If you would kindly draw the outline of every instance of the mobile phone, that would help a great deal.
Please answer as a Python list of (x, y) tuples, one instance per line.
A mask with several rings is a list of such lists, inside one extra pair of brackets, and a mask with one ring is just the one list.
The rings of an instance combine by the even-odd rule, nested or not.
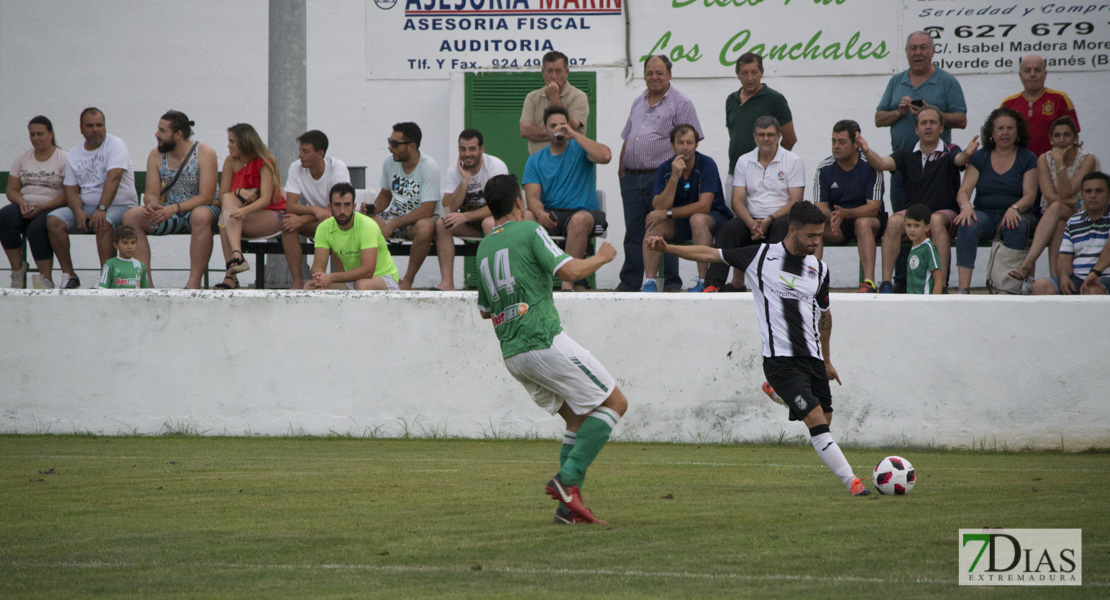
[(924, 106), (924, 101), (919, 99), (911, 101), (911, 105), (914, 106), (919, 107), (919, 108)]

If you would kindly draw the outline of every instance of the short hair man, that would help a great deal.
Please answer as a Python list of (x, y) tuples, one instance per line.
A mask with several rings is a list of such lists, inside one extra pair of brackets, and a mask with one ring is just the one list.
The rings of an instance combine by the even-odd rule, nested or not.
[[(805, 183), (805, 167), (799, 156), (780, 146), (781, 130), (779, 123), (774, 117), (764, 116), (755, 120), (753, 137), (757, 148), (739, 157), (734, 171), (731, 204), (736, 217), (719, 228), (713, 246), (723, 249), (742, 247), (765, 240), (769, 243), (776, 243), (782, 240), (788, 229), (786, 218), (794, 204), (802, 201)], [(730, 265), (718, 261), (708, 267), (704, 292), (715, 292), (723, 290)], [(734, 290), (743, 289), (742, 276), (738, 270), (732, 286)]]
[(282, 222), (282, 242), (284, 253), (292, 275), (291, 289), (300, 289), (304, 286), (302, 266), (303, 252), (299, 236), (313, 237), (319, 224), (332, 216), (329, 206), (329, 191), (340, 183), (350, 183), (350, 173), (344, 161), (326, 155), (329, 144), (327, 135), (318, 130), (309, 130), (296, 139), (299, 145), (299, 160), (290, 164), (284, 188), (286, 195), (287, 213)]
[[(698, 132), (691, 124), (679, 124), (669, 135), (674, 156), (657, 166), (654, 187), (653, 209), (646, 217), (647, 235), (661, 237), (670, 242), (680, 243), (690, 241), (697, 245), (711, 245), (714, 232), (733, 217), (726, 204), (717, 165), (711, 158), (698, 152)], [(657, 251), (645, 247), (643, 251), (644, 261), (644, 292), (659, 291), (655, 280), (661, 256)], [(698, 282), (688, 291), (703, 292), (708, 263), (698, 262)]]
[(727, 97), (725, 109), (726, 115), (726, 125), (729, 135), (729, 156), (728, 171), (731, 176), (734, 172), (737, 160), (743, 155), (754, 150), (756, 146), (753, 140), (755, 121), (762, 116), (772, 116), (779, 122), (781, 131), (781, 146), (788, 150), (792, 149), (797, 141), (790, 108), (785, 96), (761, 82), (764, 73), (763, 60), (760, 54), (749, 52), (740, 56), (735, 64), (736, 77), (741, 81), (741, 88)]
[(481, 241), (477, 256), (481, 276), (478, 288), (478, 309), (483, 319), (492, 319), (507, 370), (523, 385), (537, 405), (552, 414), (559, 414), (567, 423), (559, 458), (560, 470), (546, 485), (546, 492), (560, 502), (552, 521), (557, 524), (582, 523), (602, 523), (583, 503), (580, 490), (588, 467), (595, 460), (627, 407), (627, 401), (612, 376), (599, 361), (564, 332), (552, 297), (551, 276), (570, 281), (581, 280), (615, 258), (617, 252), (609, 243), (602, 243), (596, 255), (578, 260), (560, 250), (541, 227), (528, 220), (519, 185), (513, 175), (499, 175), (487, 182), (485, 197), (496, 222), (494, 233)]
[[(570, 126), (568, 112), (564, 107), (552, 106), (545, 110), (544, 121), (552, 140), (549, 146), (529, 157), (524, 170), (524, 187), (529, 211), (528, 218), (535, 220), (551, 234), (566, 237), (565, 249), (569, 256), (583, 259), (591, 237), (603, 233), (607, 227), (606, 215), (599, 208), (596, 190), (595, 164), (609, 164), (612, 151), (605, 145), (590, 139)], [(564, 281), (561, 289), (583, 291), (587, 282), (583, 280), (573, 283)]]
[(856, 239), (863, 273), (858, 292), (876, 292), (874, 280), (876, 243), (886, 224), (887, 216), (883, 206), (883, 177), (872, 168), (861, 154), (857, 137), (860, 132), (859, 124), (852, 120), (842, 120), (834, 124), (832, 132), (832, 155), (818, 164), (814, 177), (813, 201), (829, 218), (823, 238), (824, 243), (841, 243)]
[(825, 214), (810, 202), (793, 204), (788, 214), (788, 230), (781, 244), (766, 243), (742, 248), (719, 249), (702, 246), (673, 246), (658, 237), (647, 237), (646, 244), (654, 249), (692, 260), (731, 264), (739, 271), (744, 271), (753, 294), (762, 340), (763, 369), (770, 386), (790, 411), (790, 420), (800, 420), (808, 427), (814, 449), (822, 461), (845, 485), (853, 496), (867, 496), (870, 492), (854, 472), (830, 433), (832, 410), (830, 380), (841, 381), (830, 357), (832, 321), (829, 297), (830, 276), (827, 265), (813, 255), (820, 246), (826, 220)]
[[(304, 289), (397, 290), (398, 271), (389, 253), (387, 241), (375, 220), (355, 210), (355, 191), (349, 182), (339, 182), (330, 189), (329, 212), (333, 215), (322, 221), (315, 231), (315, 249), (311, 271), (311, 279), (304, 284)], [(343, 264), (343, 272), (326, 273), (328, 261), (333, 252)]]
[[(649, 56), (644, 65), (644, 78), (647, 89), (635, 99), (621, 135), (622, 139), (618, 173), (624, 209), (625, 229), (624, 246), (625, 258), (620, 274), (619, 290), (632, 291), (640, 289), (645, 271), (642, 245), (645, 232), (647, 215), (653, 210), (653, 200), (658, 191), (653, 189), (659, 164), (670, 161), (674, 156), (669, 138), (675, 126), (685, 124), (693, 128), (696, 141), (704, 138), (694, 105), (686, 95), (671, 85), (672, 63), (664, 54)], [(676, 291), (681, 289), (677, 257), (664, 256), (665, 287)], [(654, 278), (656, 273), (650, 272), (649, 277)]]
[(545, 86), (529, 93), (525, 99), (520, 120), (520, 136), (528, 141), (529, 156), (534, 154), (547, 146), (550, 141), (550, 133), (546, 127), (544, 118), (545, 110), (551, 106), (564, 107), (567, 112), (568, 127), (584, 135), (589, 114), (589, 102), (585, 93), (568, 82), (569, 68), (568, 58), (562, 52), (550, 51), (542, 57), (542, 72)]
[(1073, 119), (1078, 133), (1079, 123), (1074, 106), (1066, 93), (1045, 87), (1047, 73), (1045, 60), (1041, 56), (1030, 54), (1020, 61), (1019, 76), (1023, 85), (1023, 91), (1003, 99), (1001, 105), (1012, 108), (1025, 117), (1028, 127), (1030, 138), (1028, 149), (1035, 153), (1038, 157), (1051, 149), (1050, 131), (1052, 122), (1065, 115)]
[(381, 189), (373, 205), (374, 217), (386, 239), (396, 237), (411, 240), (412, 244), (406, 273), (400, 283), (400, 290), (411, 290), (416, 275), (427, 256), (435, 237), (436, 205), (441, 201), (440, 186), (440, 173), (434, 160), (419, 151), (422, 134), (418, 124), (403, 121), (394, 125), (388, 142), (391, 159), (384, 160), (380, 181)]
[(1073, 294), (1080, 292), (1087, 294), (1106, 294), (1110, 281), (1110, 275), (1105, 275), (1097, 266), (1110, 238), (1110, 215), (1107, 210), (1110, 203), (1110, 177), (1103, 172), (1095, 171), (1084, 176), (1081, 183), (1083, 210), (1070, 218), (1066, 225), (1057, 264), (1057, 277), (1043, 278), (1033, 282), (1032, 293), (1036, 295)]
[[(942, 280), (947, 283), (952, 238), (955, 234), (954, 222), (959, 211), (957, 196), (960, 185), (960, 173), (971, 159), (956, 144), (942, 144), (941, 137), (945, 123), (943, 115), (934, 105), (918, 110), (914, 117), (919, 141), (913, 147), (895, 150), (890, 156), (882, 157), (872, 151), (863, 136), (857, 133), (859, 146), (868, 163), (877, 171), (891, 171), (899, 173), (905, 182), (905, 203), (907, 207), (919, 203), (927, 205), (931, 210), (930, 236), (940, 255)], [(879, 293), (893, 293), (894, 289), (891, 279), (900, 250), (901, 242), (905, 235), (904, 208), (894, 213), (888, 220), (882, 242), (882, 276)]]
[(131, 157), (124, 141), (106, 132), (105, 114), (94, 106), (83, 110), (80, 116), (80, 129), (85, 141), (69, 151), (66, 161), (64, 184), (67, 206), (51, 212), (47, 220), (48, 235), (62, 271), (59, 287), (65, 289), (80, 288), (80, 282), (74, 271), (70, 251), (69, 233), (94, 231), (101, 266), (114, 255), (113, 230), (122, 223), (123, 214), (138, 203)]
[(436, 235), (437, 255), (441, 272), (441, 282), (436, 288), (445, 291), (454, 291), (454, 262), (455, 256), (454, 237), (484, 237), (493, 227), (493, 219), (484, 197), (485, 184), (494, 176), (508, 174), (508, 167), (501, 159), (485, 153), (483, 133), (476, 129), (463, 129), (458, 138), (459, 159), (447, 170), (446, 189), (442, 202), (447, 214), (436, 222)]
[(190, 272), (185, 288), (200, 289), (207, 270), (213, 247), (213, 227), (219, 219), (220, 210), (214, 203), (219, 175), (219, 170), (216, 152), (210, 145), (191, 141), (194, 123), (181, 111), (169, 110), (159, 119), (155, 135), (158, 146), (150, 151), (146, 163), (147, 177), (142, 206), (131, 208), (123, 216), (123, 223), (132, 227), (136, 233), (137, 242), (135, 256), (149, 268), (151, 264), (151, 251), (147, 235), (190, 234)]

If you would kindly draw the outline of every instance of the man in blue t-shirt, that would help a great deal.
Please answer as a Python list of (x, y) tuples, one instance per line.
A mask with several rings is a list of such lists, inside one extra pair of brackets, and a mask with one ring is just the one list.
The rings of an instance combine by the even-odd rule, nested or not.
[[(856, 138), (861, 129), (855, 120), (840, 120), (834, 126), (832, 132), (832, 155), (818, 165), (814, 178), (813, 201), (829, 218), (823, 236), (823, 243), (840, 244), (856, 239), (862, 270), (862, 276), (858, 291), (863, 294), (877, 292), (874, 280), (876, 240), (880, 239), (887, 219), (883, 204), (883, 176), (875, 171), (862, 155)], [(816, 255), (821, 258), (820, 249)]]
[[(605, 213), (600, 210), (597, 197), (594, 164), (608, 164), (612, 158), (610, 148), (586, 137), (569, 126), (567, 110), (560, 106), (551, 106), (544, 110), (544, 123), (551, 137), (550, 145), (530, 156), (525, 167), (523, 180), (528, 209), (526, 217), (541, 224), (550, 235), (565, 237), (565, 250), (572, 258), (584, 258), (590, 237), (602, 234), (607, 228)], [(585, 291), (586, 281), (563, 282), (562, 289)]]

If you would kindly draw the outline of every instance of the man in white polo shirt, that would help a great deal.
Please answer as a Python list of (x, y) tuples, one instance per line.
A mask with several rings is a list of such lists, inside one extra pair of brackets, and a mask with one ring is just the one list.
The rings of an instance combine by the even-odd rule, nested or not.
[[(740, 156), (735, 165), (732, 192), (732, 208), (737, 216), (722, 226), (714, 238), (714, 247), (721, 249), (736, 248), (766, 241), (772, 244), (782, 241), (789, 227), (786, 218), (792, 206), (802, 200), (805, 183), (805, 167), (800, 157), (780, 146), (781, 127), (777, 119), (771, 116), (761, 116), (754, 123), (756, 149)], [(726, 263), (712, 263), (708, 269), (704, 291), (708, 293), (722, 291), (739, 291), (743, 289), (743, 273), (736, 273), (730, 290), (725, 284), (729, 267)]]
[(319, 224), (332, 216), (329, 206), (329, 192), (336, 183), (350, 183), (350, 176), (346, 164), (337, 158), (325, 156), (329, 144), (327, 136), (319, 130), (310, 130), (298, 137), (299, 151), (299, 161), (290, 165), (284, 188), (286, 195), (287, 213), (282, 222), (282, 245), (292, 276), (291, 289), (302, 289), (304, 285), (302, 270), (303, 253), (299, 235), (314, 237)]

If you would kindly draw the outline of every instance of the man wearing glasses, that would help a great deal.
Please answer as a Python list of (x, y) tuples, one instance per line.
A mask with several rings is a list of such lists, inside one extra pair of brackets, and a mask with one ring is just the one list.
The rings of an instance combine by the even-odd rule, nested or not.
[(369, 214), (377, 221), (386, 239), (398, 238), (412, 241), (407, 270), (399, 285), (402, 290), (411, 290), (416, 275), (429, 252), (435, 237), (436, 205), (442, 199), (439, 168), (432, 158), (424, 155), (419, 150), (422, 134), (418, 125), (410, 121), (394, 124), (392, 133), (387, 141), (392, 158), (384, 161), (380, 181), (380, 191)]

